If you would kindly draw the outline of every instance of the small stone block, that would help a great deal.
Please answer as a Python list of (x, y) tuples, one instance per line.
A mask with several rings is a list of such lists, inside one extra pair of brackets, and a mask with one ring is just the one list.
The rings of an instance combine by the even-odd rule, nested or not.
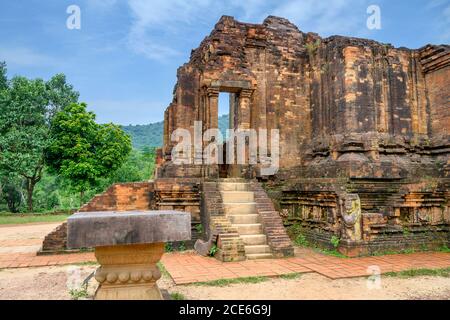
[(69, 249), (80, 248), (86, 248), (117, 245), (158, 243), (172, 241), (182, 241), (191, 239), (191, 220), (190, 213), (175, 211), (131, 211), (129, 212), (84, 212), (76, 213), (68, 218), (68, 238), (67, 245)]

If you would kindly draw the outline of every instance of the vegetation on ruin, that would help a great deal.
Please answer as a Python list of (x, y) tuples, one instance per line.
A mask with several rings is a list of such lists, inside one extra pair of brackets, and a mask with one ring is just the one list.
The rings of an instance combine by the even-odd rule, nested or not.
[(339, 238), (334, 235), (333, 235), (330, 240), (330, 242), (333, 246), (334, 248), (338, 248), (340, 243), (340, 238)]
[(203, 225), (201, 224), (197, 224), (195, 227), (196, 231), (201, 234), (203, 233)]
[(209, 255), (210, 257), (214, 257), (218, 250), (218, 248), (216, 244), (213, 244), (211, 248), (210, 247)]
[(413, 269), (397, 272), (391, 272), (385, 273), (382, 275), (393, 277), (408, 278), (421, 276), (425, 276), (446, 277), (446, 278), (450, 277), (450, 268), (445, 268), (441, 269)]
[(299, 247), (310, 248), (317, 252), (327, 255), (333, 256), (341, 258), (347, 258), (346, 256), (337, 251), (340, 243), (340, 239), (336, 236), (332, 236), (330, 240), (330, 244), (335, 248), (333, 250), (317, 246), (316, 244), (309, 242), (303, 232), (303, 227), (299, 223), (295, 223), (287, 227), (287, 232), (289, 236), (292, 240), (295, 246)]
[[(7, 76), (6, 63), (0, 63), (0, 107), (2, 111), (0, 115), (0, 212), (5, 211), (23, 216), (24, 212), (40, 214), (36, 221), (52, 221), (57, 218), (51, 213), (69, 212), (78, 209), (81, 203), (102, 192), (113, 183), (144, 181), (152, 177), (155, 164), (155, 148), (149, 145), (130, 150), (129, 139), (120, 127), (112, 124), (101, 125), (94, 122), (94, 114), (81, 110), (68, 117), (71, 104), (82, 110), (83, 105), (77, 104), (79, 95), (67, 81), (63, 74), (56, 75), (48, 81), (37, 79), (32, 80), (18, 76), (9, 80)], [(14, 223), (25, 223), (30, 217), (24, 216), (17, 220), (3, 216), (2, 221)], [(48, 152), (51, 146), (56, 147), (52, 152)]]
[(307, 51), (310, 58), (311, 58), (314, 56), (321, 44), (321, 43), (320, 39), (318, 39), (314, 42), (309, 42), (304, 45), (304, 47)]

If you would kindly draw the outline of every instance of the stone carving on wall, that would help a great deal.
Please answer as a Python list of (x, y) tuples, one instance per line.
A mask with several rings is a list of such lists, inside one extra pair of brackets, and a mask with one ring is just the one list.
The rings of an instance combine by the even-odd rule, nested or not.
[(342, 238), (347, 240), (358, 241), (362, 240), (361, 220), (362, 220), (361, 202), (358, 194), (345, 194), (345, 196), (339, 198), (340, 213), (343, 221)]

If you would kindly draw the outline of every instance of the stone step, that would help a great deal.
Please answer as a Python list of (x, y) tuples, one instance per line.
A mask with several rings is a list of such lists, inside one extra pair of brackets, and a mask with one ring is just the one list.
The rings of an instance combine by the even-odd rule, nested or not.
[(263, 245), (267, 244), (267, 239), (266, 235), (262, 234), (256, 234), (254, 235), (240, 235), (244, 243), (244, 245)]
[(256, 213), (256, 203), (252, 202), (248, 202), (246, 203), (224, 203), (224, 211), (226, 215), (243, 214), (251, 214)]
[(232, 226), (237, 228), (239, 235), (250, 235), (261, 234), (262, 232), (262, 225), (259, 223), (255, 223), (257, 224), (233, 224)]
[(250, 202), (254, 202), (254, 194), (253, 192), (245, 191), (222, 191), (221, 194), (222, 194), (222, 198), (224, 203), (235, 203)]
[(241, 183), (229, 182), (219, 183), (219, 190), (222, 191), (249, 191), (249, 187), (248, 183)]
[(245, 247), (245, 251), (246, 255), (253, 254), (262, 254), (271, 253), (271, 250), (269, 246), (267, 245), (246, 245)]
[(270, 253), (265, 253), (261, 254), (250, 254), (246, 255), (246, 256), (248, 260), (265, 259), (272, 259), (273, 257), (274, 256)]
[(232, 215), (229, 215), (229, 218), (232, 224), (254, 224), (259, 223), (259, 215), (257, 214), (236, 214)]

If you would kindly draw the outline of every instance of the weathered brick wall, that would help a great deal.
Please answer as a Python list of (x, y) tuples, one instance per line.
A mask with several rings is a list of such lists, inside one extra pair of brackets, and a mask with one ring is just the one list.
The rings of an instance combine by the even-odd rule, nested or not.
[(200, 180), (193, 178), (180, 178), (166, 179), (163, 178), (155, 180), (155, 201), (157, 210), (174, 210), (188, 212), (191, 214), (191, 239), (186, 241), (172, 243), (175, 250), (182, 245), (188, 249), (192, 249), (197, 239), (201, 238), (201, 234), (198, 227), (201, 223), (200, 212)]
[[(204, 130), (214, 126), (216, 111), (209, 101), (213, 90), (233, 92), (233, 100), (251, 91), (249, 108), (245, 98), (238, 108), (236, 126), (245, 127), (246, 123), (240, 122), (244, 117), (251, 128), (280, 129), (281, 168), (286, 169), (309, 164), (311, 156), (323, 155), (335, 160), (353, 148), (354, 140), (368, 140), (368, 146), (354, 146), (355, 151), (371, 157), (372, 161), (395, 162), (388, 157), (379, 156), (377, 149), (387, 142), (394, 149), (400, 137), (425, 136), (425, 142), (413, 144), (406, 153), (433, 146), (434, 142), (430, 135), (440, 133), (448, 134), (449, 122), (448, 100), (449, 90), (450, 46), (428, 46), (420, 50), (397, 48), (370, 40), (337, 36), (322, 38), (313, 33), (304, 33), (286, 19), (269, 17), (261, 24), (240, 23), (231, 17), (222, 17), (213, 30), (192, 53), (190, 61), (179, 69), (174, 99), (165, 114), (165, 154), (169, 155), (173, 145), (169, 138), (172, 131), (178, 128), (192, 129), (194, 121), (204, 121)], [(360, 136), (371, 132), (372, 137)]]
[[(113, 211), (156, 210), (177, 210), (191, 213), (192, 239), (182, 244), (188, 249), (192, 248), (196, 240), (201, 237), (197, 227), (201, 223), (200, 218), (200, 200), (199, 179), (194, 179), (181, 178), (179, 179), (159, 179), (154, 182), (143, 182), (114, 184), (103, 193), (96, 196), (79, 210), (80, 212)], [(64, 223), (45, 237), (41, 251), (42, 254), (62, 251), (66, 251), (67, 231), (67, 224)], [(173, 243), (175, 249), (183, 243)]]
[[(450, 229), (449, 182), (438, 178), (426, 178), (414, 183), (406, 183), (402, 180), (392, 181), (387, 185), (386, 181), (333, 179), (323, 179), (299, 180), (295, 183), (268, 182), (265, 186), (269, 193), (277, 202), (286, 225), (296, 224), (301, 228), (301, 232), (310, 243), (323, 247), (334, 249), (330, 239), (334, 236), (341, 240), (338, 250), (350, 256), (363, 255), (391, 251), (400, 251), (406, 249), (422, 250), (439, 248), (445, 245), (450, 245), (449, 240)], [(353, 241), (342, 239), (343, 227), (342, 214), (339, 204), (342, 193), (354, 193), (359, 195), (361, 201), (362, 217), (361, 223), (362, 237), (360, 241)]]
[(264, 233), (267, 237), (267, 240), (272, 252), (275, 257), (281, 257), (292, 256), (294, 253), (292, 243), (284, 227), (282, 219), (278, 212), (276, 211), (272, 202), (265, 191), (260, 184), (256, 182), (252, 182), (250, 185), (251, 191), (253, 191), (256, 204), (256, 210), (261, 218), (261, 222), (263, 226)]
[(431, 131), (433, 135), (450, 135), (450, 80), (450, 61), (449, 46), (427, 46), (420, 50), (420, 60), (424, 74), (425, 72), (426, 88), (428, 93), (431, 123)]
[(225, 215), (223, 205), (223, 201), (218, 186), (218, 182), (203, 182), (202, 187), (202, 220), (205, 227), (206, 235), (207, 240), (212, 234), (217, 235), (217, 244), (218, 250), (215, 257), (224, 262), (241, 261), (246, 259), (244, 244), (238, 233), (237, 229), (232, 226), (230, 221)]
[(54, 230), (45, 237), (41, 248), (40, 253), (54, 253), (66, 250), (67, 244), (67, 223), (65, 222), (60, 225)]
[(95, 196), (92, 200), (79, 209), (80, 212), (107, 211), (118, 211), (141, 210), (149, 210), (155, 207), (154, 192), (154, 184), (151, 182), (138, 182), (134, 183), (121, 183), (113, 185), (103, 193)]

